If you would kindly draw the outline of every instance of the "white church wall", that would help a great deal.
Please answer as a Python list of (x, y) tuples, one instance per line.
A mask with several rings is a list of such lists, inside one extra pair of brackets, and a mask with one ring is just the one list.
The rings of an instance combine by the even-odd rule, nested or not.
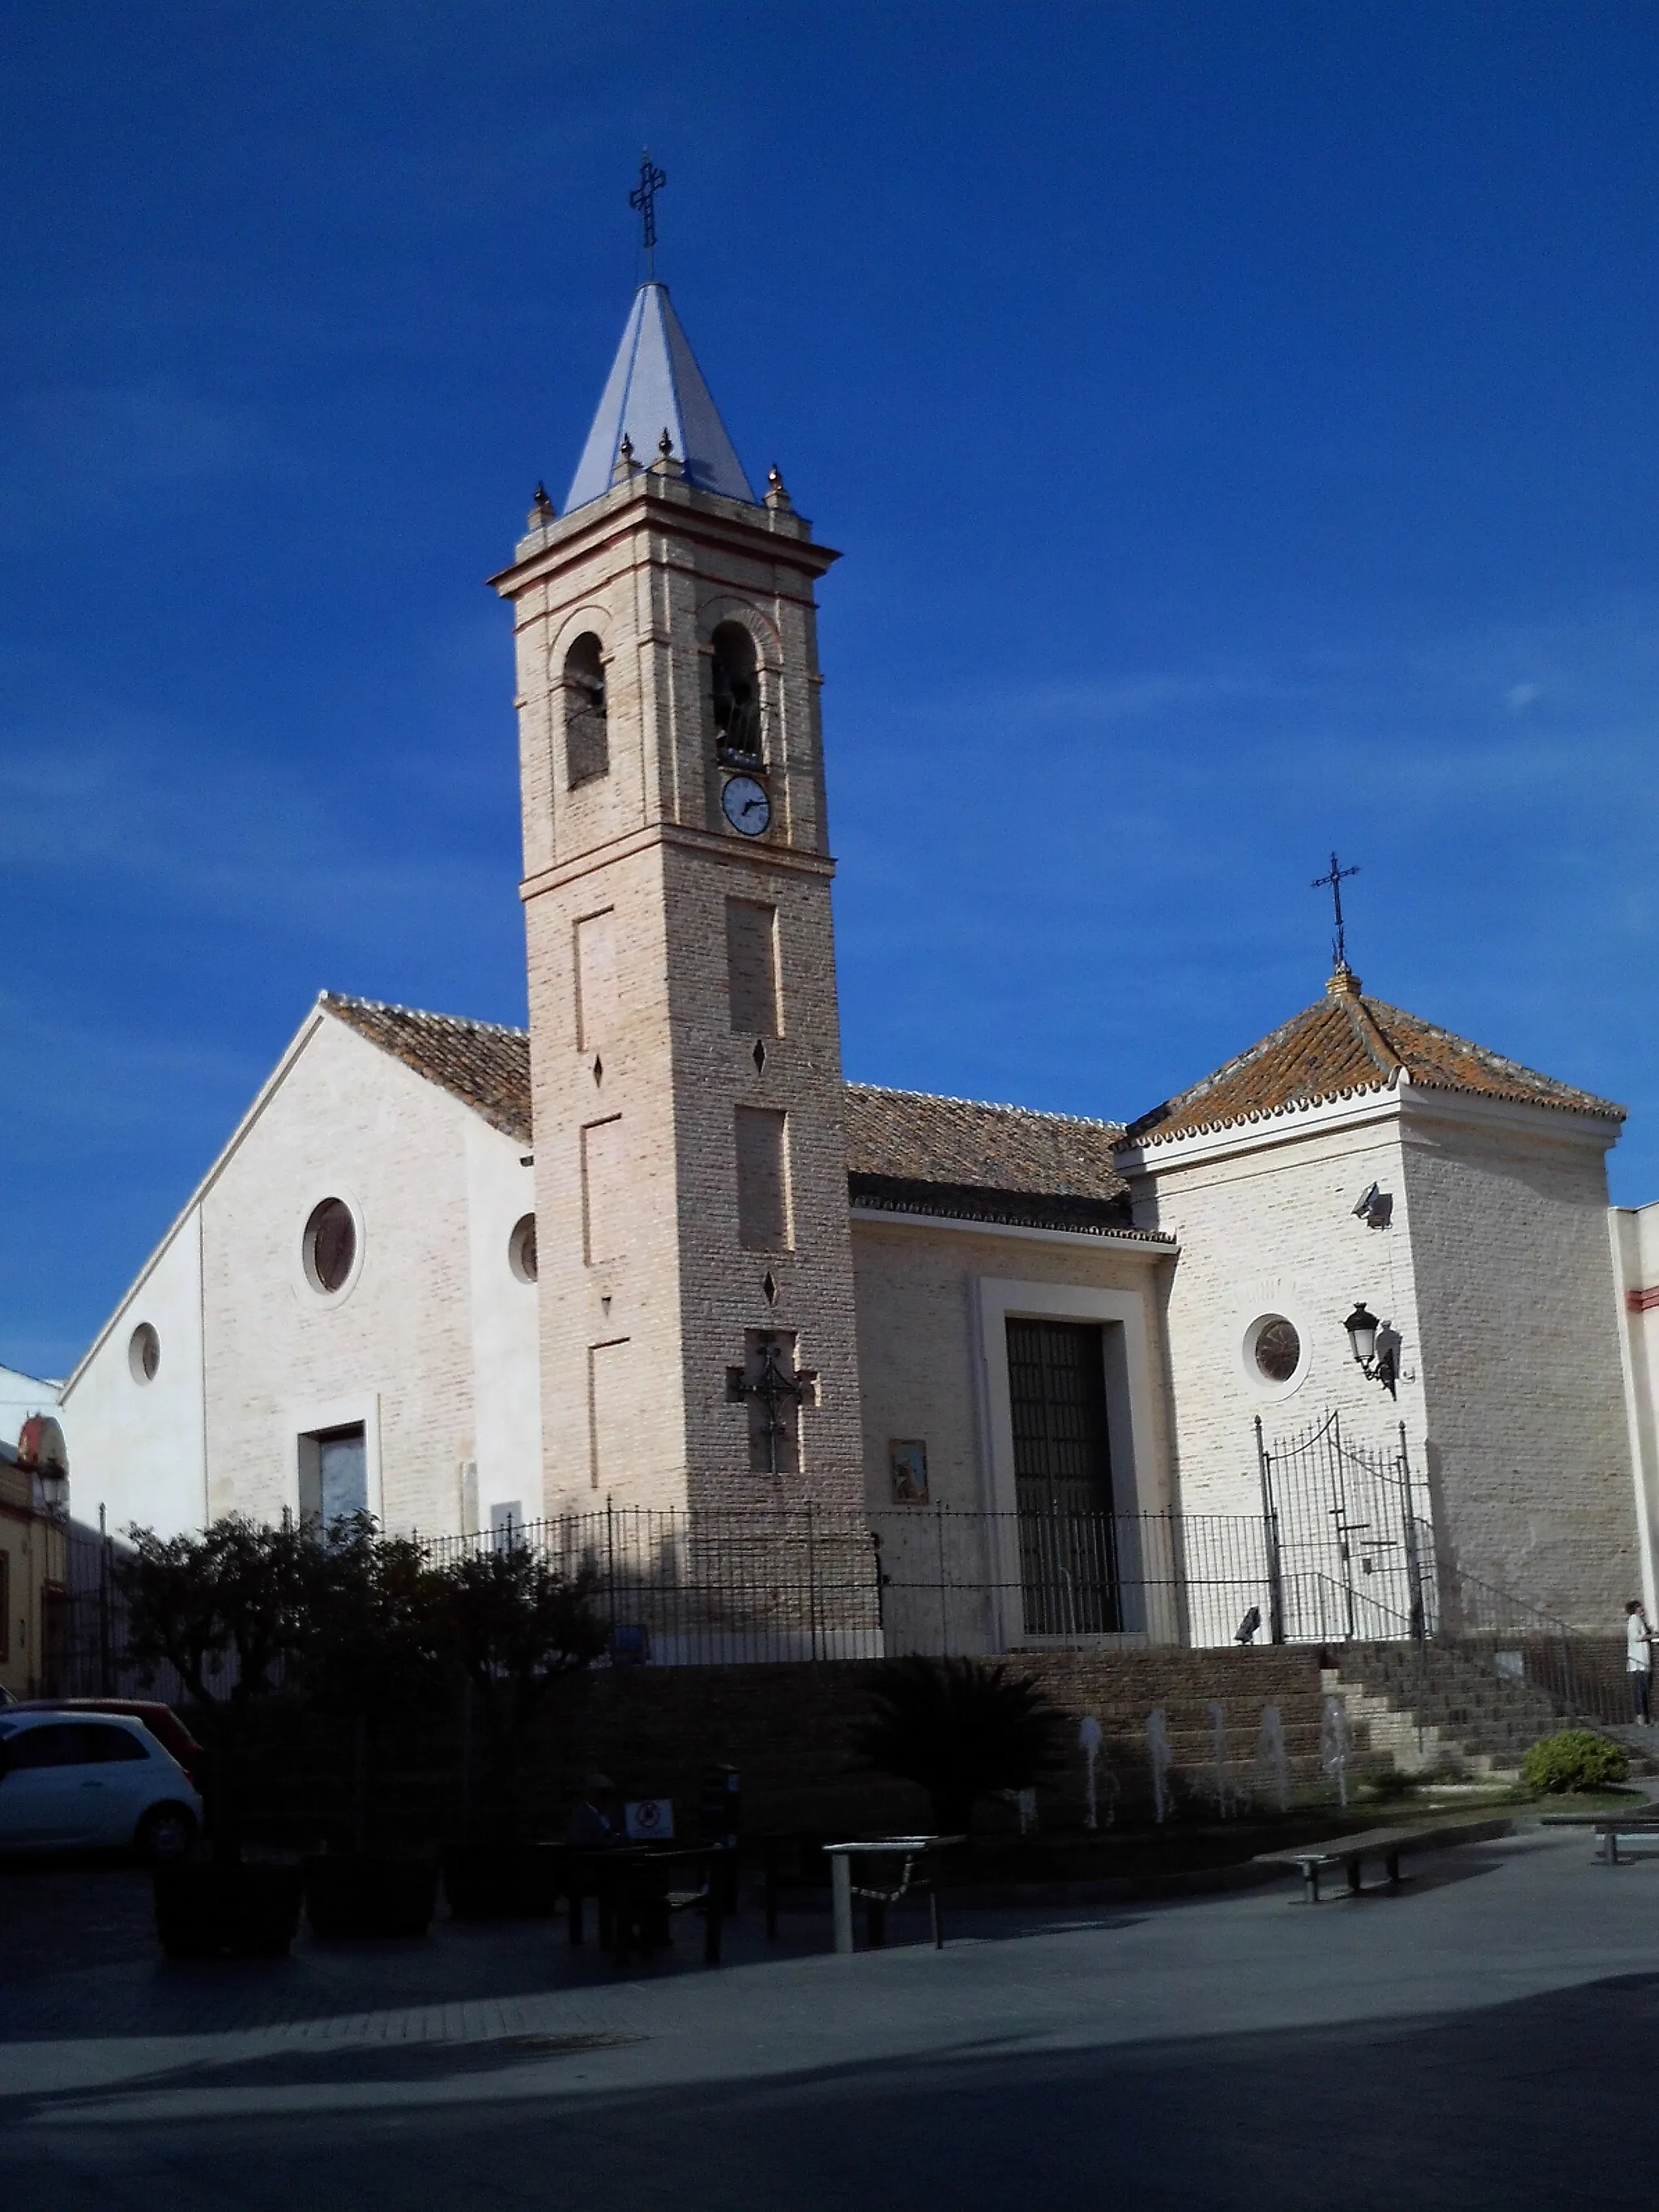
[[(192, 1204), (152, 1259), (65, 1386), (60, 1416), (70, 1459), (72, 1506), (78, 1519), (94, 1522), (101, 1504), (111, 1531), (120, 1533), (135, 1522), (170, 1535), (202, 1524), (207, 1493), (204, 1454), (199, 1202)], [(154, 1329), (156, 1354), (154, 1377), (147, 1377), (134, 1347), (135, 1331)]]
[[(463, 1518), (488, 1529), (491, 1507), (516, 1506), (519, 1518), (539, 1518), (543, 1503), (538, 1287), (515, 1262), (512, 1237), (519, 1222), (534, 1212), (534, 1180), (520, 1146), (474, 1116), (467, 1116), (465, 1146), (469, 1237), (474, 1401), (473, 1453), (460, 1455), (476, 1468), (475, 1477), (462, 1474)], [(577, 1438), (573, 1448), (582, 1453), (586, 1439)]]
[[(1257, 1124), (1188, 1137), (1125, 1157), (1138, 1222), (1176, 1234), (1182, 1253), (1170, 1285), (1166, 1321), (1175, 1418), (1177, 1504), (1188, 1514), (1257, 1515), (1261, 1502), (1254, 1432), (1258, 1415), (1270, 1445), (1340, 1410), (1345, 1430), (1360, 1443), (1396, 1449), (1401, 1421), (1421, 1472), (1423, 1414), (1409, 1221), (1395, 1097), (1391, 1094), (1301, 1109)], [(1358, 1298), (1401, 1334), (1402, 1372), (1395, 1401), (1356, 1367), (1343, 1323)], [(1255, 1326), (1273, 1314), (1291, 1321), (1301, 1342), (1300, 1364), (1287, 1382), (1271, 1382), (1256, 1366), (1250, 1346)], [(1374, 1182), (1393, 1201), (1389, 1226), (1373, 1227), (1354, 1215), (1355, 1204)]]
[(1633, 1500), (1640, 1556), (1641, 1590), (1650, 1619), (1659, 1618), (1659, 1571), (1656, 1571), (1656, 1534), (1659, 1530), (1659, 1203), (1637, 1209), (1613, 1208), (1609, 1217), (1630, 1455), (1633, 1474)]
[[(1093, 1237), (909, 1218), (872, 1212), (854, 1214), (854, 1243), (867, 1502), (872, 1508), (891, 1508), (889, 1445), (895, 1439), (926, 1441), (931, 1502), (957, 1509), (1008, 1510), (1013, 1501), (997, 1489), (987, 1424), (981, 1285), (1012, 1279), (1054, 1287), (1054, 1299), (1025, 1304), (1019, 1310), (1060, 1318), (1085, 1317), (1072, 1293), (1100, 1291), (1133, 1301), (1137, 1309), (1139, 1426), (1119, 1510), (1158, 1510), (1169, 1501), (1168, 1440), (1158, 1283), (1172, 1256), (1155, 1247), (1115, 1245)], [(1094, 1317), (1120, 1321), (1117, 1310)]]
[[(216, 1177), (204, 1203), (203, 1265), (210, 1510), (270, 1516), (298, 1505), (301, 1435), (360, 1419), (367, 1431), (368, 1501), (392, 1528), (449, 1531), (459, 1525), (459, 1470), (474, 1438), (465, 1134), (468, 1109), (330, 1017), (319, 1013), (304, 1048)], [(313, 1287), (303, 1263), (303, 1232), (314, 1206), (332, 1195), (350, 1206), (359, 1237), (356, 1263), (343, 1289), (329, 1296)]]
[(1615, 1632), (1639, 1569), (1613, 1275), (1607, 1237), (1605, 1152), (1613, 1125), (1420, 1090), (1407, 1097), (1404, 1124), (1411, 1228), (1424, 1338), (1429, 1470), (1444, 1545), (1463, 1571), (1509, 1589), (1589, 1630)]

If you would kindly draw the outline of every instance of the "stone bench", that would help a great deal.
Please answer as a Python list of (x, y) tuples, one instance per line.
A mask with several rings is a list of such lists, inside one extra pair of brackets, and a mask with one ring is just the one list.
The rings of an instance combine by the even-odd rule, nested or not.
[(1626, 1814), (1547, 1814), (1540, 1816), (1540, 1825), (1560, 1827), (1582, 1827), (1592, 1830), (1602, 1844), (1596, 1855), (1605, 1864), (1620, 1865), (1619, 1840), (1620, 1836), (1659, 1836), (1659, 1808), (1643, 1811), (1634, 1810)]
[(1400, 1861), (1406, 1854), (1498, 1838), (1509, 1833), (1513, 1824), (1507, 1818), (1379, 1828), (1332, 1838), (1314, 1846), (1290, 1847), (1257, 1856), (1255, 1863), (1296, 1868), (1301, 1875), (1307, 1902), (1319, 1903), (1321, 1874), (1340, 1868), (1346, 1874), (1348, 1893), (1358, 1894), (1362, 1889), (1362, 1869), (1366, 1859), (1382, 1861), (1389, 1886), (1400, 1882)]

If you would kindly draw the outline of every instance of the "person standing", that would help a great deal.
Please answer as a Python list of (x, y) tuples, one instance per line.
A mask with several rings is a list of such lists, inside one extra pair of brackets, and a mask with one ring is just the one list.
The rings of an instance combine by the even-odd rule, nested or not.
[(1641, 1601), (1633, 1599), (1626, 1604), (1627, 1673), (1631, 1680), (1636, 1723), (1644, 1726), (1651, 1726), (1651, 1694), (1654, 1634), (1647, 1621)]

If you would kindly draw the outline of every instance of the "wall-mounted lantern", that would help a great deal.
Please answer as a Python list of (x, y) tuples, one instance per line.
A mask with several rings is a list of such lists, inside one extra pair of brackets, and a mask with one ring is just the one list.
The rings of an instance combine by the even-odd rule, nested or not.
[(1378, 1381), (1392, 1396), (1396, 1396), (1398, 1339), (1368, 1310), (1363, 1302), (1358, 1302), (1345, 1322), (1353, 1358), (1366, 1378)]

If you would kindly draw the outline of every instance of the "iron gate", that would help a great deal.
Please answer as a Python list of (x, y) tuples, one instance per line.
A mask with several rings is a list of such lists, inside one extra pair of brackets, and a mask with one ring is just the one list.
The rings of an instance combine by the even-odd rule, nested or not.
[(1340, 1413), (1334, 1411), (1299, 1432), (1268, 1443), (1259, 1417), (1255, 1424), (1267, 1559), (1269, 1634), (1274, 1642), (1322, 1642), (1430, 1636), (1436, 1629), (1432, 1540), (1425, 1492), (1412, 1468), (1403, 1423), (1395, 1443), (1365, 1444), (1343, 1434)]

